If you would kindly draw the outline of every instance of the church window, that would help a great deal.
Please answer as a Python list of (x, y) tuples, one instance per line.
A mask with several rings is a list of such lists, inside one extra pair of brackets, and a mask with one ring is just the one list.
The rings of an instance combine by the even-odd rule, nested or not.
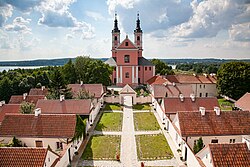
[(125, 78), (129, 78), (129, 73), (127, 71), (125, 74)]
[(125, 63), (129, 63), (130, 61), (130, 56), (129, 55), (125, 55), (124, 57), (124, 61)]
[(145, 67), (145, 71), (147, 71), (147, 67)]
[(151, 67), (149, 67), (149, 71), (151, 71)]
[(128, 42), (125, 42), (125, 46), (128, 46)]
[(138, 67), (138, 71), (140, 71), (140, 67)]
[(139, 41), (140, 40), (140, 36), (137, 36), (137, 40)]
[(116, 71), (116, 67), (114, 67), (114, 71)]
[(117, 40), (117, 36), (115, 36), (114, 38), (115, 42)]

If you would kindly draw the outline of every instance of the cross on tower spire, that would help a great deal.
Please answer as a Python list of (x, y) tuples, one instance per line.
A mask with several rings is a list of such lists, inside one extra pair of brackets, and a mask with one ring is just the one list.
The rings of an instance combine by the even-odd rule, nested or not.
[(120, 32), (119, 28), (118, 27), (117, 13), (115, 10), (115, 15), (114, 26), (114, 30), (113, 28), (112, 32)]
[(136, 28), (134, 31), (137, 32), (142, 32), (141, 28), (140, 27), (140, 23), (139, 12), (138, 10), (137, 15)]

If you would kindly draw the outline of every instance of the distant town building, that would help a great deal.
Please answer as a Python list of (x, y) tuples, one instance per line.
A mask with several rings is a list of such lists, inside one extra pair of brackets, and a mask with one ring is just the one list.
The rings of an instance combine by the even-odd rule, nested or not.
[(118, 27), (118, 20), (115, 14), (114, 28), (112, 31), (112, 57), (107, 60), (106, 63), (114, 67), (112, 78), (112, 83), (118, 86), (125, 86), (127, 83), (131, 86), (136, 86), (140, 84), (146, 84), (146, 81), (155, 75), (155, 66), (149, 61), (142, 56), (143, 47), (142, 46), (142, 35), (143, 33), (140, 24), (139, 14), (137, 15), (136, 28), (134, 31), (134, 43), (127, 37), (120, 43), (120, 31)]

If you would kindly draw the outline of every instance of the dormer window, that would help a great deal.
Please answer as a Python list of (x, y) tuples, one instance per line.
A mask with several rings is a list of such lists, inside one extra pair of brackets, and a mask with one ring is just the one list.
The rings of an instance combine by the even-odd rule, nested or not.
[(128, 46), (128, 42), (125, 42), (125, 46)]
[(124, 57), (124, 61), (125, 63), (129, 63), (130, 61), (130, 56), (129, 55), (125, 55)]

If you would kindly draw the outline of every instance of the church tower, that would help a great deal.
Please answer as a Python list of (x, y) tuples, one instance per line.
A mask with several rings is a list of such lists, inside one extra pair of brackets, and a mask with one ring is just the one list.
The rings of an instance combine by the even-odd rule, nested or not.
[(138, 48), (139, 49), (138, 56), (141, 57), (142, 57), (142, 49), (143, 51), (142, 46), (142, 30), (140, 26), (140, 22), (139, 13), (137, 14), (136, 27), (134, 31), (134, 43)]
[(119, 46), (120, 42), (120, 29), (119, 31), (118, 25), (117, 14), (115, 13), (114, 27), (112, 31), (112, 57), (116, 57), (116, 48)]

